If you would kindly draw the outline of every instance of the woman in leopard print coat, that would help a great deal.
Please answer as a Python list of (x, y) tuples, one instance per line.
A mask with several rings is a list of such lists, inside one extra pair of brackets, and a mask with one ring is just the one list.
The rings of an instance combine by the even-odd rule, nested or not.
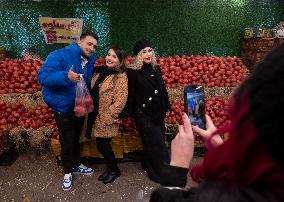
[(105, 65), (95, 68), (96, 73), (92, 79), (91, 88), (90, 92), (94, 103), (94, 112), (89, 117), (88, 124), (89, 132), (91, 125), (92, 136), (96, 138), (96, 142), (98, 150), (103, 155), (107, 169), (99, 176), (98, 180), (103, 181), (104, 184), (112, 182), (121, 175), (120, 171), (117, 165), (114, 153), (111, 146), (111, 138), (119, 134), (118, 129), (117, 119), (126, 104), (128, 93), (128, 80), (125, 72), (125, 68), (124, 64), (125, 54), (123, 50), (116, 47), (111, 47), (108, 51), (105, 61)]

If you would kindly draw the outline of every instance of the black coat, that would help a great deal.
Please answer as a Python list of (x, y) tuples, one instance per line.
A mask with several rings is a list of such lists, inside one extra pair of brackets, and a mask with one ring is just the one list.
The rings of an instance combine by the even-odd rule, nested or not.
[[(206, 180), (199, 184), (197, 187), (191, 188), (188, 190), (176, 189), (176, 187), (183, 187), (186, 185), (188, 169), (181, 168), (170, 166), (166, 166), (161, 175), (161, 179), (160, 184), (166, 187), (164, 187), (157, 189), (151, 194), (150, 202), (280, 202), (284, 201), (284, 188), (278, 188), (282, 190), (272, 190), (270, 186), (266, 186), (262, 184), (257, 186), (252, 187), (242, 186), (234, 184), (230, 184), (226, 182), (222, 181), (210, 181)], [(174, 189), (170, 189), (171, 186)]]
[(229, 185), (223, 182), (209, 182), (205, 181), (197, 187), (191, 188), (187, 191), (176, 189), (160, 188), (154, 191), (151, 195), (150, 202), (283, 202), (284, 198), (283, 193), (279, 191), (277, 194), (272, 192), (272, 190), (259, 188), (245, 187), (235, 186)]
[(161, 120), (164, 118), (167, 111), (170, 110), (170, 104), (168, 95), (162, 76), (160, 69), (157, 65), (154, 69), (151, 65), (144, 65), (141, 69), (137, 70), (128, 68), (127, 70), (128, 82), (128, 99), (124, 110), (120, 116), (123, 117), (133, 116), (133, 114), (138, 108), (146, 115), (152, 118), (152, 120)]

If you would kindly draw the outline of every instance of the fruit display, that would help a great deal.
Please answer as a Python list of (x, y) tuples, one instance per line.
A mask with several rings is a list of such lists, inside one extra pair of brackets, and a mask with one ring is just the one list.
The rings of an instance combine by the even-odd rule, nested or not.
[[(236, 87), (247, 75), (248, 71), (245, 66), (242, 62), (241, 59), (236, 56), (221, 57), (208, 55), (202, 56), (198, 55), (196, 56), (192, 55), (188, 56), (184, 55), (180, 56), (176, 55), (173, 57), (161, 57), (157, 59), (157, 62), (160, 67), (162, 74), (164, 80), (167, 87), (173, 88), (190, 84), (191, 85), (201, 85), (208, 88), (217, 87)], [(132, 56), (127, 56), (125, 63), (126, 65), (130, 64), (132, 60)], [(99, 58), (96, 63), (96, 65), (102, 65), (104, 61), (104, 58)]]
[(128, 118), (122, 121), (121, 125), (120, 130), (128, 134), (135, 135), (139, 135), (136, 129), (136, 128), (133, 118), (128, 117)]
[(0, 112), (1, 118), (0, 123), (0, 127), (3, 128), (6, 126), (8, 130), (18, 126), (20, 126), (24, 128), (32, 128), (36, 129), (44, 126), (48, 126), (55, 127), (54, 116), (51, 112), (51, 109), (46, 105), (32, 106), (29, 108), (25, 108), (24, 104), (18, 103), (12, 105), (8, 105), (2, 101), (0, 101)]
[(6, 58), (8, 59), (2, 60), (0, 62), (0, 77), (2, 78), (0, 82), (0, 94), (15, 93), (23, 93), (21, 94), (27, 93), (31, 94), (36, 92), (41, 91), (41, 87), (37, 81), (37, 73), (42, 65), (42, 61), (40, 60), (36, 60), (30, 59), (26, 60), (20, 59), (12, 59)]
[[(160, 67), (163, 78), (167, 87), (171, 103), (171, 109), (165, 119), (166, 126), (171, 129), (176, 127), (170, 127), (173, 125), (181, 124), (181, 115), (184, 110), (183, 91), (185, 85), (201, 85), (205, 87), (206, 105), (206, 113), (210, 115), (217, 127), (223, 126), (229, 123), (229, 118), (227, 114), (228, 99), (233, 90), (245, 79), (248, 74), (246, 66), (242, 63), (241, 59), (235, 56), (221, 57), (206, 55), (202, 56), (184, 55), (180, 56), (176, 55), (173, 57), (161, 57), (157, 59), (157, 62)], [(127, 133), (131, 133), (136, 134), (133, 121), (128, 119), (123, 122), (123, 130)], [(125, 63), (130, 64), (133, 58), (128, 56)], [(100, 65), (103, 63), (104, 59), (100, 58), (97, 64)], [(174, 134), (177, 130), (171, 130)]]
[(161, 58), (157, 61), (161, 69), (162, 74), (165, 82), (168, 87), (184, 86), (189, 84), (194, 85), (201, 85), (208, 88), (215, 87), (234, 87), (238, 85), (246, 76), (247, 71), (245, 67), (239, 58), (235, 56), (221, 57), (205, 55), (206, 56), (179, 56), (177, 55), (173, 57)]
[[(1, 100), (0, 101), (0, 117), (1, 115), (0, 124), (0, 128), (3, 134), (10, 133), (10, 135), (15, 141), (17, 147), (19, 148), (20, 142), (23, 138), (23, 133), (29, 141), (36, 141), (34, 140), (40, 137), (44, 137), (49, 136), (49, 132), (54, 130), (56, 126), (54, 118), (54, 114), (52, 114), (51, 110), (48, 106), (44, 104), (32, 106), (28, 106), (28, 107), (21, 103), (17, 102), (12, 104), (8, 104)], [(34, 133), (40, 133), (44, 136), (34, 136), (33, 139), (29, 136)], [(39, 144), (43, 140), (36, 140)]]
[[(225, 125), (229, 122), (229, 118), (226, 113), (226, 109), (229, 96), (233, 89), (247, 76), (248, 72), (240, 59), (236, 56), (220, 57), (208, 55), (200, 56), (189, 55), (189, 56), (184, 55), (180, 56), (176, 55), (175, 56), (163, 57), (158, 58), (157, 62), (159, 66), (168, 91), (171, 103), (171, 110), (166, 116), (165, 121), (167, 129), (167, 133), (175, 133), (177, 124), (181, 124), (181, 116), (184, 109), (183, 96), (183, 89), (185, 85), (201, 85), (205, 87), (206, 105), (206, 113), (210, 115), (217, 126)], [(2, 79), (0, 82), (0, 135), (8, 133), (15, 138), (16, 136), (21, 137), (23, 133), (29, 134), (29, 137), (33, 136), (50, 137), (58, 139), (58, 133), (51, 109), (46, 106), (41, 97), (41, 87), (37, 80), (37, 74), (43, 62), (43, 61), (35, 59), (5, 59), (0, 61), (0, 75)], [(123, 133), (135, 136), (139, 136), (132, 118), (129, 118), (122, 121), (120, 128)], [(82, 115), (89, 108), (93, 105), (92, 100), (87, 99), (83, 99), (75, 110), (78, 116)], [(95, 66), (100, 66), (104, 64), (104, 58), (98, 58), (96, 62)], [(129, 55), (125, 62), (126, 66), (130, 64), (133, 58)], [(34, 142), (40, 142), (39, 140)]]
[(0, 82), (0, 134), (5, 135), (9, 134), (18, 147), (23, 141), (27, 141), (36, 146), (42, 143), (43, 139), (49, 137), (49, 134), (54, 130), (55, 126), (54, 116), (51, 112), (51, 109), (42, 101), (41, 94), (41, 87), (37, 80), (37, 74), (43, 62), (41, 59), (15, 59), (7, 58), (0, 61), (0, 75), (2, 79)]

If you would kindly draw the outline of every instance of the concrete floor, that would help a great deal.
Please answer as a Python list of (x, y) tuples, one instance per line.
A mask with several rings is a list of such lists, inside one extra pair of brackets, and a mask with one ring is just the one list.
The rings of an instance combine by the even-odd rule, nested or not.
[[(39, 155), (32, 151), (21, 153), (18, 159), (10, 166), (0, 166), (0, 201), (26, 201), (24, 202), (33, 201), (82, 201), (86, 202), (90, 201), (99, 202), (104, 202), (121, 201), (125, 202), (142, 201), (148, 201), (152, 191), (160, 185), (149, 180), (138, 162), (123, 162), (119, 163), (122, 174), (115, 182), (106, 185), (96, 179), (104, 171), (104, 164), (92, 164), (91, 167), (95, 169), (95, 173), (91, 176), (74, 175), (73, 188), (68, 192), (62, 191), (61, 182), (63, 176), (61, 167), (58, 167), (54, 156), (49, 152), (43, 155)], [(201, 160), (200, 158), (195, 158), (192, 164), (195, 164)], [(193, 182), (189, 180), (188, 186), (194, 186)]]

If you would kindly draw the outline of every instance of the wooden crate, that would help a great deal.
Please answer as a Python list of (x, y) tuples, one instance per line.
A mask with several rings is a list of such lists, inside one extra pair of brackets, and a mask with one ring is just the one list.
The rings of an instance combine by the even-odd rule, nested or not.
[(242, 43), (241, 52), (241, 57), (243, 62), (247, 67), (251, 72), (257, 64), (261, 61), (262, 61), (265, 56), (274, 48), (281, 42), (278, 38), (250, 38), (248, 39), (244, 39)]
[[(125, 153), (129, 153), (135, 151), (143, 150), (143, 148), (140, 136), (136, 136), (128, 134), (123, 134), (121, 137), (121, 135), (113, 137), (111, 143), (116, 158), (123, 158), (123, 154)], [(98, 150), (96, 146), (96, 144), (95, 139), (91, 141), (81, 143), (81, 157), (89, 157), (102, 158), (102, 156)], [(61, 147), (58, 139), (51, 138), (50, 145), (51, 149), (55, 156), (59, 158), (60, 160)]]

